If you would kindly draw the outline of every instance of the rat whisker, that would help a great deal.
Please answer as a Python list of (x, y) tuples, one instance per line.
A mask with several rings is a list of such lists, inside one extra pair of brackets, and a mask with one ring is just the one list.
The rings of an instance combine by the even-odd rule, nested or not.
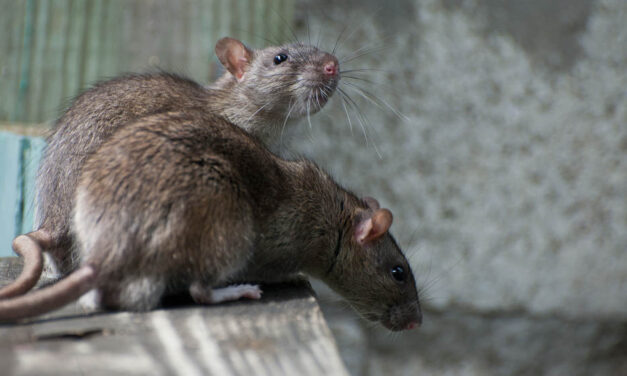
[(419, 227), (416, 227), (409, 236), (409, 238), (407, 242), (408, 246), (405, 248), (414, 249), (414, 246), (411, 246), (415, 243), (417, 234), (418, 234)]
[(431, 274), (433, 270), (433, 259), (431, 258), (430, 257), (427, 269), (427, 273), (426, 273), (424, 282), (421, 283), (421, 286), (423, 286), (425, 290), (427, 289), (436, 282), (432, 280), (431, 279)]
[(346, 99), (344, 98), (344, 94), (338, 91), (340, 93), (342, 106), (346, 115), (349, 126), (350, 131), (352, 136), (354, 135), (353, 130), (352, 122), (347, 109), (346, 104)]
[(372, 80), (361, 77), (347, 75), (343, 75), (342, 78), (343, 79), (351, 79), (365, 82), (370, 84), (377, 85), (381, 85), (383, 84), (379, 83), (372, 81)]
[(311, 45), (311, 41), (310, 26), (310, 21), (308, 12), (306, 15), (307, 34), (308, 40), (308, 44)]
[(322, 32), (322, 28), (320, 28), (318, 32), (318, 36), (316, 44), (316, 48), (319, 48)]
[(316, 88), (315, 88), (311, 90), (311, 107), (314, 111), (316, 108), (318, 96), (318, 92)]
[[(365, 82), (374, 86), (383, 86), (391, 89), (396, 92), (396, 88), (388, 83), (384, 82), (378, 82), (368, 78), (361, 77), (354, 75), (356, 74), (367, 73), (365, 72), (355, 72), (343, 71), (340, 73), (342, 79), (346, 78), (360, 81)], [(373, 71), (379, 71), (383, 72), (390, 73), (389, 71), (373, 69)], [(348, 75), (344, 73), (351, 73), (351, 75)], [(355, 70), (350, 70), (353, 71), (357, 71)]]
[(410, 119), (384, 100), (379, 98), (375, 95), (359, 86), (354, 84), (350, 82), (344, 82), (344, 84), (351, 87), (359, 94), (365, 99), (380, 108), (384, 110), (386, 106), (394, 115), (403, 120), (407, 121)]
[(286, 125), (294, 106), (292, 105), (292, 101), (290, 98), (290, 101), (288, 105), (288, 110), (284, 121), (282, 127), (280, 135), (280, 143), (282, 146), (283, 142), (283, 136)]
[(388, 70), (373, 68), (361, 68), (357, 69), (351, 69), (343, 70), (340, 72), (344, 78), (343, 74), (348, 73), (366, 73), (374, 71), (377, 72), (381, 72), (390, 73), (390, 71)]
[(366, 56), (376, 52), (380, 52), (392, 47), (389, 45), (380, 45), (373, 47), (363, 47), (357, 50), (351, 55), (338, 59), (341, 65), (347, 64), (347, 63), (364, 56)]
[(272, 102), (267, 102), (267, 103), (258, 108), (248, 119), (246, 119), (245, 123), (247, 123), (258, 113), (264, 108)]
[(310, 96), (307, 102), (307, 119), (310, 131), (312, 128), (312, 126), (310, 112), (310, 101), (311, 97)]
[[(367, 120), (360, 109), (356, 103), (345, 91), (338, 87), (337, 90), (345, 95), (346, 100), (347, 98), (347, 103), (355, 112), (357, 116), (358, 123), (360, 124), (366, 143), (366, 145), (369, 145), (369, 139), (367, 133), (365, 124), (369, 124)], [(382, 156), (379, 151), (374, 141), (372, 144), (375, 151), (379, 158), (382, 159)]]
[[(387, 102), (374, 94), (364, 89), (349, 81), (342, 81), (341, 85), (352, 86), (354, 90), (361, 90), (362, 92), (361, 96), (367, 96), (371, 98), (365, 98), (371, 102), (374, 100), (381, 102), (377, 107), (387, 110), (391, 111), (396, 117), (405, 121), (409, 121), (409, 118)], [(389, 88), (392, 93), (397, 93), (394, 87), (385, 83), (381, 83), (377, 82), (367, 79), (359, 77), (347, 76), (343, 76), (343, 78), (351, 79), (361, 81), (370, 84), (374, 86), (381, 86)]]
[(320, 89), (316, 90), (316, 97), (317, 107), (318, 105), (317, 110), (318, 110), (322, 108), (322, 106), (320, 102), (320, 90), (318, 90)]
[[(433, 287), (439, 282), (441, 281), (444, 276), (445, 276), (458, 266), (462, 259), (461, 255), (452, 265), (442, 270), (436, 275), (423, 285), (418, 287), (418, 293), (420, 294), (425, 293), (423, 294), (428, 294)], [(429, 269), (429, 276), (431, 272)]]
[(347, 23), (339, 34), (336, 40), (333, 48), (331, 54), (334, 55), (335, 55), (336, 49), (337, 48), (342, 36), (347, 29), (348, 28), (348, 24)]
[(234, 28), (234, 32), (235, 31), (244, 33), (255, 38), (263, 41), (271, 45), (280, 45), (281, 43), (278, 39), (265, 37), (257, 33), (252, 32), (251, 30), (239, 27)]
[(360, 124), (367, 146), (371, 143), (368, 136), (364, 125), (365, 121), (363, 114), (357, 105), (357, 104), (345, 91), (338, 87), (338, 92), (346, 99), (346, 103), (351, 110), (355, 113), (357, 120), (358, 124)]
[(293, 39), (293, 43), (297, 43), (300, 44), (300, 42), (296, 34), (294, 29), (290, 26), (290, 22), (289, 22), (277, 11), (272, 7), (270, 7), (270, 8), (275, 15), (276, 15), (282, 20), (283, 24), (287, 26), (292, 35)]
[(261, 75), (261, 77), (273, 77), (282, 76), (280, 77), (289, 76), (299, 76), (302, 74), (298, 73), (274, 73), (276, 74)]

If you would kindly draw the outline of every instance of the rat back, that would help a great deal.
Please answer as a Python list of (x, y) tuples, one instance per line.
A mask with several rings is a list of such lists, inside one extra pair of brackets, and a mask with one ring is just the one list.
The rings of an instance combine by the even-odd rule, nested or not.
[[(192, 81), (175, 75), (160, 73), (161, 74), (131, 75), (122, 77), (99, 84), (79, 96), (68, 110), (56, 123), (56, 127), (48, 140), (48, 144), (40, 166), (37, 180), (38, 196), (38, 217), (41, 222), (39, 225), (53, 232), (53, 238), (57, 239), (56, 248), (49, 251), (60, 260), (69, 254), (66, 250), (70, 246), (69, 231), (70, 212), (73, 205), (73, 196), (79, 173), (87, 157), (91, 154), (117, 129), (134, 120), (147, 115), (172, 109), (198, 108), (203, 106), (203, 98), (208, 94), (206, 89)], [(65, 259), (61, 266), (62, 271), (72, 270), (71, 259)]]
[[(187, 111), (183, 113), (168, 113), (147, 117), (120, 130), (86, 161), (76, 192), (76, 205), (72, 230), (79, 244), (81, 263), (98, 266), (98, 286), (105, 306), (130, 309), (150, 308), (164, 291), (179, 291), (196, 282), (211, 286), (226, 282), (240, 271), (251, 257), (256, 239), (256, 220), (267, 217), (287, 195), (284, 184), (287, 179), (276, 158), (245, 132), (220, 118), (200, 111)], [(148, 296), (142, 300), (129, 293), (128, 288)], [(150, 286), (151, 289), (133, 289), (136, 285)]]

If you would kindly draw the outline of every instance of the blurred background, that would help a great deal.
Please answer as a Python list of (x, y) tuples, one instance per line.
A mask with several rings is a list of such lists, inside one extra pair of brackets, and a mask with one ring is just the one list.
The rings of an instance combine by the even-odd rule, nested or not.
[(424, 325), (419, 331), (393, 334), (362, 320), (324, 286), (315, 284), (324, 311), (347, 366), (353, 375), (627, 375), (627, 3), (623, 0), (569, 0), (541, 1), (456, 0), (344, 1), (319, 0), (269, 1), (95, 1), (0, 1), (0, 124), (1, 217), (0, 255), (10, 255), (10, 238), (32, 226), (32, 176), (43, 142), (37, 137), (55, 118), (70, 98), (94, 81), (126, 71), (145, 71), (158, 67), (186, 74), (201, 82), (210, 82), (219, 71), (212, 47), (220, 36), (237, 36), (254, 48), (295, 38), (335, 51), (345, 72), (340, 87), (356, 104), (337, 95), (319, 114), (292, 127), (282, 142), (287, 154), (308, 156), (328, 170), (339, 182), (363, 195), (372, 195), (395, 213), (393, 232), (409, 256), (423, 297)]

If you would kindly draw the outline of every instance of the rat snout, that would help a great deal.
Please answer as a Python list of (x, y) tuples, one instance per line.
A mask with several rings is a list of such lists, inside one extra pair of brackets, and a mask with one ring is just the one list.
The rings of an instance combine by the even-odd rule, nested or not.
[(408, 330), (420, 327), (422, 323), (422, 315), (419, 303), (416, 302), (405, 304), (392, 306), (382, 318), (381, 322), (384, 326), (393, 331)]
[(325, 75), (333, 77), (333, 76), (337, 76), (339, 72), (339, 63), (336, 57), (332, 55), (326, 53), (323, 62), (323, 71)]
[(324, 65), (324, 73), (330, 76), (333, 76), (337, 75), (338, 69), (336, 62), (330, 61)]
[(417, 314), (412, 321), (411, 321), (406, 325), (404, 329), (407, 330), (412, 330), (412, 329), (420, 327), (422, 324), (422, 315), (421, 311), (418, 311)]

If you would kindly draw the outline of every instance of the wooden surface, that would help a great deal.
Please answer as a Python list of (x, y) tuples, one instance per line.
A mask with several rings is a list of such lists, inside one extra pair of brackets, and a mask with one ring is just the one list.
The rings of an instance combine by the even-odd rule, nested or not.
[[(0, 324), (0, 374), (5, 375), (265, 375), (349, 375), (338, 354), (337, 348), (307, 281), (297, 280), (288, 283), (264, 286), (264, 295), (261, 301), (240, 301), (212, 306), (195, 306), (183, 298), (171, 299), (169, 308), (143, 313), (115, 312), (86, 312), (74, 304), (40, 318), (17, 324)], [(15, 258), (0, 259), (0, 285), (4, 285), (20, 271), (21, 263)]]

